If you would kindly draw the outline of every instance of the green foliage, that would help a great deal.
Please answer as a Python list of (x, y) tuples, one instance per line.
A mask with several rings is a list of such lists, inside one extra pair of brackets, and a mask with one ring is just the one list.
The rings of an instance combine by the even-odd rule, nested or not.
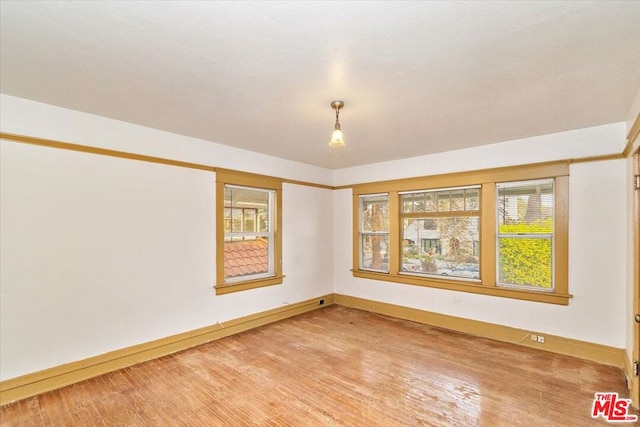
[[(516, 238), (504, 237), (499, 240), (499, 279), (500, 283), (531, 286), (547, 289), (552, 289), (552, 241), (548, 238)], [(499, 227), (500, 234), (552, 234), (553, 227), (551, 219), (532, 223), (506, 224)]]
[(549, 234), (553, 232), (553, 223), (551, 217), (546, 219), (537, 221), (531, 223), (521, 222), (513, 224), (506, 224), (500, 225), (499, 230), (500, 234)]

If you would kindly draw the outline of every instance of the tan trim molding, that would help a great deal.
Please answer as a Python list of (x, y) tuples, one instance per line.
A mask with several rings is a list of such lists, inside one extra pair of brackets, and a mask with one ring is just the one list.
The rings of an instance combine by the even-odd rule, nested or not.
[[(509, 170), (523, 170), (523, 168), (535, 168), (559, 165), (567, 165), (581, 163), (616, 160), (624, 159), (626, 156), (625, 151), (623, 153), (574, 158), (570, 158), (544, 162), (523, 164), (500, 167), (478, 170), (473, 170), (447, 173), (434, 175), (416, 176), (405, 178), (392, 179), (387, 181), (365, 182), (331, 187), (336, 190), (359, 188), (371, 185), (374, 187), (390, 183), (410, 183), (412, 180), (430, 178), (428, 179), (443, 179), (444, 181), (441, 185), (446, 187), (446, 181), (449, 177), (466, 175), (467, 174), (471, 176), (475, 175), (480, 177), (479, 173), (490, 173), (502, 171), (509, 172)], [(627, 144), (626, 149), (630, 149), (630, 144)]]
[[(164, 158), (138, 154), (71, 143), (41, 138), (13, 134), (0, 132), (0, 139), (14, 142), (66, 150), (92, 154), (154, 163), (187, 168), (202, 170), (210, 172), (216, 172), (223, 169), (214, 166), (180, 161)], [(289, 184), (313, 187), (327, 189), (333, 189), (332, 186), (295, 180), (283, 179), (263, 175), (262, 177), (268, 179), (276, 179)], [(225, 169), (226, 173), (238, 172)]]
[[(71, 143), (42, 138), (0, 132), (0, 139), (15, 142), (93, 154), (155, 163), (215, 172), (220, 168), (213, 166), (138, 154)], [(627, 137), (629, 141), (622, 153), (580, 158), (572, 158), (561, 160), (507, 167), (515, 167), (544, 166), (548, 165), (611, 160), (627, 157), (631, 149), (632, 136), (640, 133), (640, 117), (639, 115)], [(356, 186), (368, 184), (377, 184), (373, 182), (335, 186), (295, 180), (273, 177), (268, 177), (280, 180), (284, 183), (334, 190), (350, 189)], [(465, 172), (454, 172), (449, 174), (443, 174), (443, 176), (457, 174)], [(400, 180), (413, 179), (413, 178), (401, 178)]]
[(394, 191), (410, 191), (418, 189), (425, 190), (454, 186), (475, 185), (490, 182), (500, 182), (520, 180), (525, 176), (529, 179), (533, 179), (564, 176), (569, 176), (569, 161), (565, 160), (504, 167), (465, 171), (415, 177), (394, 179), (353, 185), (355, 194), (373, 194)]
[(576, 357), (607, 365), (621, 368), (625, 366), (626, 351), (623, 349), (556, 336), (541, 332), (545, 339), (544, 343), (533, 342), (530, 338), (530, 334), (539, 334), (535, 331), (529, 331), (511, 327), (468, 319), (442, 314), (381, 302), (339, 294), (334, 294), (334, 300), (335, 304), (347, 307), (360, 309), (392, 317), (416, 322), (481, 337)]
[(328, 185), (314, 183), (295, 180), (287, 179), (282, 178), (282, 182), (284, 183), (303, 186), (314, 187), (324, 189), (328, 189), (332, 190), (336, 188), (335, 187)]
[[(567, 355), (625, 369), (627, 376), (631, 369), (631, 362), (627, 358), (625, 350), (598, 344), (565, 338), (544, 333), (545, 343), (541, 344), (531, 341), (529, 335), (536, 332), (442, 314), (381, 302), (339, 294), (329, 294), (315, 298), (187, 332), (160, 339), (47, 369), (0, 382), (0, 406), (86, 380), (104, 374), (203, 344), (297, 315), (334, 304), (442, 328), (481, 337)], [(324, 300), (322, 306), (319, 300)]]
[[(107, 373), (196, 346), (274, 322), (333, 304), (333, 293), (304, 301), (250, 315), (187, 332), (118, 350), (36, 372), (0, 382), (0, 405), (6, 404), (69, 385)], [(324, 300), (324, 304), (320, 306), (320, 300)]]
[(286, 276), (282, 275), (269, 277), (262, 279), (253, 280), (249, 280), (237, 283), (231, 284), (223, 284), (214, 286), (216, 295), (223, 295), (231, 293), (253, 289), (281, 284)]
[(583, 163), (601, 161), (617, 160), (624, 159), (625, 155), (622, 153), (618, 154), (614, 154), (598, 156), (594, 156), (582, 158), (576, 158), (570, 160), (570, 164)]
[(632, 151), (633, 143), (640, 133), (640, 113), (636, 117), (636, 118), (627, 135), (627, 139), (628, 141), (622, 154), (625, 158), (632, 154), (631, 151)]
[(0, 132), (0, 139), (21, 143), (86, 153), (105, 156), (134, 160), (155, 163), (187, 168), (203, 170), (211, 172), (215, 172), (215, 167), (200, 164), (192, 163), (157, 157), (137, 154), (114, 150), (95, 147), (69, 143), (46, 139), (11, 134)]
[(347, 185), (335, 186), (334, 185), (333, 190), (337, 190), (350, 189), (359, 184), (345, 184)]

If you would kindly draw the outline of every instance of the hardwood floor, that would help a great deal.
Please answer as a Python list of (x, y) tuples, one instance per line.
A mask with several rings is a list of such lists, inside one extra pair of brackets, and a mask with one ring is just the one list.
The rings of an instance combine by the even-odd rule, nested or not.
[(608, 424), (602, 418), (592, 419), (590, 415), (595, 392), (612, 391), (628, 398), (621, 370), (574, 358), (476, 337), (337, 306), (332, 306), (308, 313), (25, 400), (0, 408), (0, 426), (74, 426), (79, 425), (158, 426), (162, 425), (215, 426), (322, 426), (343, 425), (366, 426), (583, 426)]

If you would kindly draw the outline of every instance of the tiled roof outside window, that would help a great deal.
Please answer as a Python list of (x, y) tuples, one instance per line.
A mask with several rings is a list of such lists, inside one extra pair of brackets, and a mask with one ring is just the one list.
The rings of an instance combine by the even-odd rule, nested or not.
[(264, 239), (256, 239), (254, 240), (232, 241), (225, 242), (224, 247), (224, 261), (225, 277), (230, 278), (262, 273), (268, 272), (268, 242)]

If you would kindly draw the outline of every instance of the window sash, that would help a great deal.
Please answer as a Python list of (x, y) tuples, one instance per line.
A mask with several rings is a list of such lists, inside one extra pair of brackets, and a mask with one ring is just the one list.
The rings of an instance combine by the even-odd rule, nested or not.
[[(495, 243), (496, 281), (497, 286), (541, 292), (553, 292), (555, 288), (556, 249), (555, 244), (556, 210), (556, 183), (554, 178), (505, 182), (496, 184), (496, 239)], [(517, 210), (522, 208), (518, 206), (518, 198), (528, 193), (523, 190), (535, 188), (537, 186), (550, 186), (552, 190), (541, 193), (538, 201), (539, 205), (540, 215), (528, 223), (520, 219), (521, 212), (511, 212), (510, 217), (514, 224), (506, 224), (507, 197), (515, 198), (509, 204)], [(551, 232), (545, 229), (538, 232), (528, 230), (521, 232), (507, 232), (501, 231), (501, 227), (522, 225), (526, 228), (549, 219), (551, 220)], [(541, 262), (549, 257), (549, 265), (540, 262), (527, 265), (521, 268), (522, 272), (516, 273), (508, 264), (515, 264), (519, 265), (528, 264), (531, 257), (537, 257)], [(521, 241), (519, 250), (502, 251), (502, 242), (514, 242)], [(535, 253), (537, 242), (548, 241), (548, 255)], [(512, 190), (510, 195), (506, 195), (500, 196), (501, 190)], [(543, 208), (550, 210), (546, 215), (542, 214)], [(526, 208), (528, 211), (530, 202), (528, 198)], [(505, 280), (504, 276), (509, 276), (512, 280)], [(522, 192), (517, 191), (522, 188)]]
[[(372, 271), (385, 273), (389, 273), (389, 233), (361, 233), (360, 244), (360, 254), (359, 269), (367, 271)], [(372, 249), (370, 253), (365, 251), (366, 246), (365, 241), (368, 237), (378, 237), (382, 238), (379, 243), (382, 247), (382, 242), (384, 242), (385, 251), (376, 254)], [(372, 264), (376, 256), (380, 257), (380, 268), (370, 267), (365, 266), (366, 260), (369, 253), (371, 254)], [(371, 245), (375, 244), (372, 240)]]
[[(532, 234), (527, 236), (523, 235), (508, 236), (502, 235), (497, 236), (496, 243), (496, 284), (500, 287), (529, 290), (539, 292), (555, 292), (555, 267), (556, 263), (555, 244), (555, 238), (551, 235), (544, 236)], [(501, 258), (501, 242), (508, 239), (526, 239), (542, 241), (549, 241), (550, 253), (549, 255), (550, 263), (547, 275), (549, 280), (549, 286), (520, 283), (514, 283), (502, 280), (503, 278)], [(530, 275), (537, 281), (541, 279), (540, 274), (544, 266), (538, 262), (536, 265), (528, 269)]]
[[(403, 217), (399, 224), (402, 246), (400, 255), (401, 259), (399, 274), (403, 275), (407, 274), (435, 278), (479, 282), (480, 276), (481, 255), (479, 250), (481, 243), (481, 220), (479, 215), (447, 215), (443, 213), (438, 216)], [(436, 221), (434, 229), (422, 229), (423, 225), (422, 219)], [(439, 221), (453, 221), (450, 225), (456, 231), (447, 233), (447, 224)], [(472, 221), (459, 228), (459, 221), (466, 218)], [(429, 244), (430, 250), (423, 249), (423, 241)], [(407, 232), (410, 227), (415, 228), (415, 235)], [(405, 241), (413, 241), (413, 245), (405, 245)], [(437, 241), (434, 251), (432, 247), (433, 241)], [(406, 220), (413, 220), (409, 224)]]
[[(367, 271), (372, 271), (385, 273), (389, 272), (389, 193), (382, 193), (376, 194), (361, 195), (359, 198), (359, 223), (358, 227), (359, 233), (359, 239), (358, 243), (359, 251), (359, 269)], [(381, 211), (381, 218), (378, 219), (385, 224), (378, 224), (378, 227), (369, 226), (365, 228), (365, 207), (367, 203), (375, 204), (377, 202), (386, 207), (386, 215)], [(366, 265), (370, 255), (372, 264), (375, 260), (379, 260), (380, 268), (376, 268)], [(371, 246), (371, 251), (367, 251), (367, 246)], [(378, 253), (373, 247), (377, 245)], [(382, 252), (382, 246), (384, 246), (384, 252)], [(385, 265), (385, 257), (386, 259), (386, 268)]]
[[(454, 214), (455, 215), (467, 215), (479, 212), (481, 203), (481, 185), (471, 185), (469, 186), (447, 187), (435, 189), (428, 189), (405, 191), (398, 192), (400, 205), (399, 210), (402, 216), (413, 215), (428, 214), (433, 216)], [(408, 199), (404, 196), (415, 196)], [(458, 205), (453, 205), (455, 200)]]
[[(249, 187), (230, 184), (224, 184), (224, 190), (245, 190), (250, 192), (263, 193), (267, 196), (267, 215), (266, 230), (262, 231), (250, 232), (225, 231), (223, 243), (225, 246), (230, 243), (240, 240), (255, 240), (263, 236), (267, 241), (267, 272), (262, 272), (242, 275), (230, 276), (226, 270), (224, 272), (224, 283), (228, 284), (276, 276), (275, 261), (275, 234), (274, 230), (276, 191), (272, 189)], [(230, 212), (231, 216), (224, 219), (233, 222), (233, 211), (237, 210), (248, 209), (245, 207), (234, 207), (233, 203), (227, 207), (225, 199), (224, 213)], [(256, 223), (254, 227), (259, 228), (257, 223), (262, 215), (256, 211), (255, 219)], [(252, 202), (239, 202), (243, 204), (249, 204)], [(245, 226), (243, 221), (242, 228)]]

